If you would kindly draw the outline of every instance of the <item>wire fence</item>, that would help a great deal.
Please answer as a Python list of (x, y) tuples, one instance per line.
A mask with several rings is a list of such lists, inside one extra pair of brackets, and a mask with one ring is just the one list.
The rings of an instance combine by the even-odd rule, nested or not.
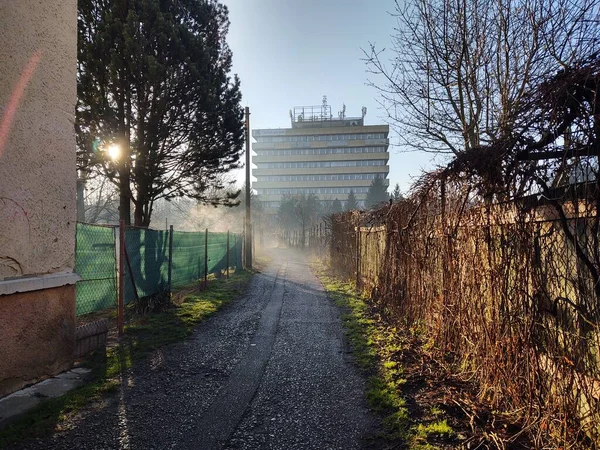
[[(116, 307), (118, 301), (119, 259), (123, 257), (124, 303), (130, 303), (139, 298), (148, 297), (173, 288), (180, 288), (203, 279), (209, 274), (220, 275), (229, 268), (242, 269), (242, 235), (231, 233), (166, 231), (132, 227), (127, 227), (124, 232), (125, 254), (119, 255), (119, 227), (78, 223), (77, 228), (75, 270), (81, 278), (76, 287), (76, 307), (78, 316)], [(171, 272), (171, 283), (169, 286), (169, 268)]]
[(76, 285), (76, 310), (78, 316), (101, 310), (115, 307), (117, 303), (117, 260), (116, 235), (114, 227), (99, 226), (77, 223), (75, 271), (82, 278)]
[(535, 196), (515, 202), (494, 205), (474, 201), (464, 189), (439, 186), (426, 193), (370, 213), (351, 212), (334, 215), (331, 220), (329, 254), (331, 267), (346, 279), (352, 279), (399, 326), (422, 326), (441, 359), (454, 361), (454, 367), (478, 382), (481, 397), (498, 409), (514, 415), (537, 448), (595, 445), (600, 439), (600, 218), (594, 203), (584, 197), (566, 198), (555, 204)]

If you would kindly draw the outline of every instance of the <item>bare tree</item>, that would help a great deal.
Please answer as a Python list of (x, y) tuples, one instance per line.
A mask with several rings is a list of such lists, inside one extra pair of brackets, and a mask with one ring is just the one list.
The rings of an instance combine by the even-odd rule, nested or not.
[(119, 219), (118, 205), (119, 197), (117, 190), (111, 182), (105, 177), (99, 175), (87, 180), (84, 199), (85, 222), (93, 224), (98, 223), (118, 223)]
[(392, 39), (391, 55), (371, 44), (365, 54), (369, 72), (376, 77), (369, 82), (381, 93), (380, 102), (387, 114), (390, 124), (399, 131), (400, 143), (407, 149), (458, 155), (496, 140), (510, 131), (514, 118), (527, 89), (541, 77), (568, 65), (598, 45), (598, 26), (599, 0), (538, 0), (523, 1), (503, 0), (413, 0), (405, 2), (396, 1), (395, 14), (398, 24)]

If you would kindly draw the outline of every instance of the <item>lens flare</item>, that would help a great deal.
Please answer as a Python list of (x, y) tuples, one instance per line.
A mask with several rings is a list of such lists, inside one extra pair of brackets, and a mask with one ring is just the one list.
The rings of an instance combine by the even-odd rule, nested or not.
[(37, 50), (32, 56), (23, 70), (19, 79), (12, 92), (11, 96), (5, 109), (4, 115), (0, 119), (0, 156), (2, 155), (12, 124), (22, 98), (37, 68), (42, 56), (41, 50)]
[(120, 147), (116, 144), (112, 144), (108, 146), (107, 152), (108, 156), (114, 161), (118, 160), (120, 156), (121, 150), (120, 152)]

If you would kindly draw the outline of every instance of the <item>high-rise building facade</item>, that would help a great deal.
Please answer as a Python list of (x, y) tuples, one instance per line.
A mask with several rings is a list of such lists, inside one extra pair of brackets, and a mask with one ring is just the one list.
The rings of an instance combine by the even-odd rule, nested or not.
[(337, 199), (345, 204), (351, 189), (362, 207), (369, 187), (375, 178), (382, 178), (388, 186), (389, 125), (364, 125), (365, 107), (361, 117), (345, 117), (345, 106), (335, 119), (331, 113), (331, 109), (325, 98), (322, 106), (296, 107), (290, 112), (291, 128), (267, 129), (255, 129), (252, 134), (256, 141), (253, 145), (255, 167), (252, 172), (256, 180), (253, 185), (267, 211), (274, 212), (285, 194), (315, 194), (321, 202), (326, 204)]

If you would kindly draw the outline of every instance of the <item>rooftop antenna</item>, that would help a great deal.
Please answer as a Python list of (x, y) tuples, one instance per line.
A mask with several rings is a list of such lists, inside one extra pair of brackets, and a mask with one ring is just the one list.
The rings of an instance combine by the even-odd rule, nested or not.
[(327, 117), (328, 104), (327, 103), (327, 96), (325, 95), (323, 95), (322, 100), (322, 108), (321, 119), (326, 119)]
[(342, 111), (338, 112), (339, 119), (341, 120), (345, 119), (346, 111), (346, 106), (344, 103), (343, 106)]
[(362, 118), (364, 121), (364, 117), (365, 117), (367, 113), (367, 109), (364, 105), (362, 108)]

